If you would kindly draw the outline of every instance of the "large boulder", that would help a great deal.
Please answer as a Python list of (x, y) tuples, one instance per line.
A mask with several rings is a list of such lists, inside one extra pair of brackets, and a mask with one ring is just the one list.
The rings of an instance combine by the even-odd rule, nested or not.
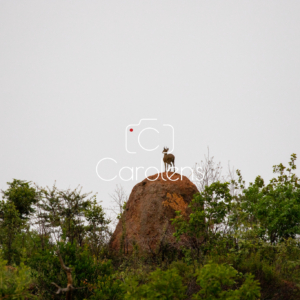
[(196, 187), (188, 178), (175, 172), (172, 177), (170, 172), (167, 174), (171, 177), (169, 179), (164, 172), (149, 177), (134, 186), (126, 206), (126, 209), (116, 228), (110, 241), (110, 245), (113, 250), (119, 250), (122, 245), (122, 252), (131, 252), (134, 244), (137, 244), (141, 250), (148, 251), (153, 251), (162, 243), (173, 243), (174, 245), (175, 240), (173, 236), (174, 228), (170, 220), (176, 216), (175, 211), (181, 210), (183, 214), (188, 215), (189, 211), (188, 205), (194, 196), (198, 191)]

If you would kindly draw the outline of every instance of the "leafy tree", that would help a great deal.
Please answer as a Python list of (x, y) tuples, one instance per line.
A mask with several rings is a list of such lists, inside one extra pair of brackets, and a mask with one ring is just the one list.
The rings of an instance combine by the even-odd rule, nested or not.
[(96, 199), (94, 199), (84, 211), (84, 215), (88, 224), (85, 228), (86, 234), (86, 239), (89, 244), (92, 253), (97, 257), (99, 256), (101, 250), (104, 246), (107, 237), (108, 225), (111, 222), (105, 218), (105, 214), (101, 205), (97, 204)]
[(58, 241), (61, 237), (72, 243), (77, 243), (82, 246), (85, 235), (84, 219), (86, 210), (91, 206), (91, 199), (94, 197), (89, 197), (90, 193), (81, 194), (81, 188), (77, 187), (76, 189), (60, 190), (54, 185), (52, 188), (40, 189), (40, 202), (39, 204), (40, 212), (38, 216), (40, 220), (39, 224), (43, 224), (44, 230), (56, 237)]
[[(82, 288), (73, 292), (73, 298), (79, 300), (90, 297), (93, 291), (96, 287), (98, 277), (103, 276), (110, 275), (114, 272), (112, 266), (111, 262), (98, 262), (91, 254), (87, 246), (82, 248), (75, 244), (59, 242), (57, 245), (64, 263), (72, 269), (73, 286), (77, 288)], [(45, 247), (44, 251), (40, 249), (33, 256), (28, 259), (28, 263), (31, 268), (36, 271), (34, 277), (38, 284), (40, 291), (39, 291), (45, 299), (55, 297), (56, 288), (50, 283), (54, 282), (62, 287), (66, 287), (68, 282), (64, 271), (61, 267), (61, 264), (58, 257), (55, 253), (56, 247)]]
[[(51, 283), (52, 281), (62, 287), (67, 286), (66, 278), (55, 252), (59, 246), (62, 258), (66, 266), (72, 268), (73, 286), (77, 288), (84, 288), (84, 283), (95, 284), (101, 268), (101, 264), (97, 261), (105, 244), (107, 236), (107, 224), (110, 222), (106, 219), (101, 205), (97, 204), (95, 195), (90, 197), (87, 193), (82, 194), (80, 189), (70, 190), (59, 190), (55, 185), (51, 188), (43, 189), (39, 188), (40, 203), (36, 204), (38, 209), (36, 227), (38, 232), (42, 233), (39, 240), (35, 238), (37, 249), (34, 256), (28, 259), (31, 268), (37, 271), (36, 278), (40, 286), (45, 293), (45, 297), (52, 297), (55, 291)], [(91, 291), (85, 288), (73, 291), (74, 299), (84, 299), (91, 295)]]
[(226, 217), (230, 210), (232, 197), (229, 188), (229, 183), (214, 182), (210, 186), (206, 186), (203, 192), (194, 195), (193, 199), (189, 205), (192, 211), (188, 218), (184, 217), (181, 212), (177, 212), (177, 217), (172, 220), (176, 228), (174, 235), (178, 240), (184, 233), (190, 238), (191, 247), (198, 250), (198, 255), (201, 248), (205, 253), (216, 241), (218, 236), (220, 236), (220, 229), (224, 228), (224, 222), (226, 221)]
[[(254, 229), (260, 237), (274, 243), (281, 241), (290, 237), (294, 238), (298, 234), (300, 234), (300, 184), (299, 179), (294, 172), (296, 165), (295, 166), (296, 155), (292, 154), (288, 169), (281, 164), (273, 166), (273, 173), (279, 173), (278, 178), (273, 178), (268, 185), (264, 185), (264, 180), (259, 176), (255, 179), (254, 183), (250, 183), (249, 187), (243, 189), (243, 193), (237, 198), (237, 203), (236, 212), (234, 216), (236, 222), (239, 218), (240, 222), (235, 223), (247, 228)], [(239, 172), (240, 182), (242, 182), (240, 173)]]
[(26, 218), (30, 215), (35, 212), (33, 205), (37, 203), (38, 199), (37, 198), (37, 194), (36, 189), (30, 186), (30, 182), (14, 179), (13, 182), (8, 182), (9, 187), (6, 191), (2, 191), (3, 195), (3, 198), (13, 203), (14, 203), (15, 206), (20, 215), (21, 220), (22, 219)]
[(4, 256), (7, 260), (10, 265), (14, 261), (18, 263), (20, 258), (20, 250), (15, 243), (17, 235), (19, 234), (22, 226), (22, 221), (19, 215), (19, 213), (15, 206), (13, 202), (1, 200), (0, 205), (1, 219), (0, 228), (0, 232), (1, 244), (4, 252)]

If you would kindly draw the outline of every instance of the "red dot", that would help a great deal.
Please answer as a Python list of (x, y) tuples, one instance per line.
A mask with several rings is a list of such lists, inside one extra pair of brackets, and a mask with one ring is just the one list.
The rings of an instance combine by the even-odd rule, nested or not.
[(134, 129), (130, 128), (130, 132), (133, 132), (133, 130)]

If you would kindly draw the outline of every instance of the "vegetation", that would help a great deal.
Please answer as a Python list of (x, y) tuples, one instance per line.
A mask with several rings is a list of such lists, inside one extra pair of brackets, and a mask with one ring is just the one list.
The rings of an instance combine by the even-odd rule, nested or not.
[[(201, 165), (205, 171), (199, 190), (189, 205), (191, 214), (179, 210), (182, 200), (180, 195), (168, 194), (164, 205), (171, 205), (178, 212), (172, 222), (175, 227), (174, 235), (182, 248), (164, 247), (164, 251), (158, 251), (150, 256), (140, 251), (136, 244), (132, 254), (125, 252), (125, 240), (122, 241), (122, 250), (116, 253), (110, 251), (108, 246), (111, 233), (109, 227), (110, 222), (94, 195), (82, 193), (79, 187), (73, 190), (61, 190), (55, 186), (44, 188), (38, 187), (29, 182), (14, 179), (2, 193), (3, 197), (0, 204), (0, 299), (125, 299), (232, 299), (300, 299), (300, 181), (296, 174), (296, 155), (292, 153), (288, 168), (280, 164), (273, 167), (275, 176), (267, 185), (259, 175), (247, 187), (238, 169), (236, 180), (231, 172), (228, 177), (221, 177), (219, 164), (215, 166), (213, 158), (209, 158)], [(114, 199), (119, 209), (118, 218), (122, 222), (126, 209), (126, 199), (120, 187), (118, 197)]]

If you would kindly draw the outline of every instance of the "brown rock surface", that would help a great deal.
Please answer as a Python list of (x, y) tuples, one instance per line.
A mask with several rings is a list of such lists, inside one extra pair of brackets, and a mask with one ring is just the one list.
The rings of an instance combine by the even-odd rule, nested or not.
[[(124, 252), (131, 252), (133, 243), (137, 243), (141, 250), (151, 251), (163, 240), (172, 243), (175, 241), (172, 235), (174, 228), (171, 224), (170, 219), (175, 217), (175, 210), (181, 210), (183, 214), (187, 214), (188, 210), (187, 205), (198, 191), (196, 187), (188, 178), (175, 172), (172, 177), (170, 171), (168, 174), (172, 179), (169, 179), (164, 172), (149, 177), (137, 184), (133, 188), (126, 206), (124, 217), (123, 225), (126, 229), (125, 233)], [(112, 249), (119, 250), (122, 236), (122, 221), (120, 220), (111, 239), (110, 245)]]

